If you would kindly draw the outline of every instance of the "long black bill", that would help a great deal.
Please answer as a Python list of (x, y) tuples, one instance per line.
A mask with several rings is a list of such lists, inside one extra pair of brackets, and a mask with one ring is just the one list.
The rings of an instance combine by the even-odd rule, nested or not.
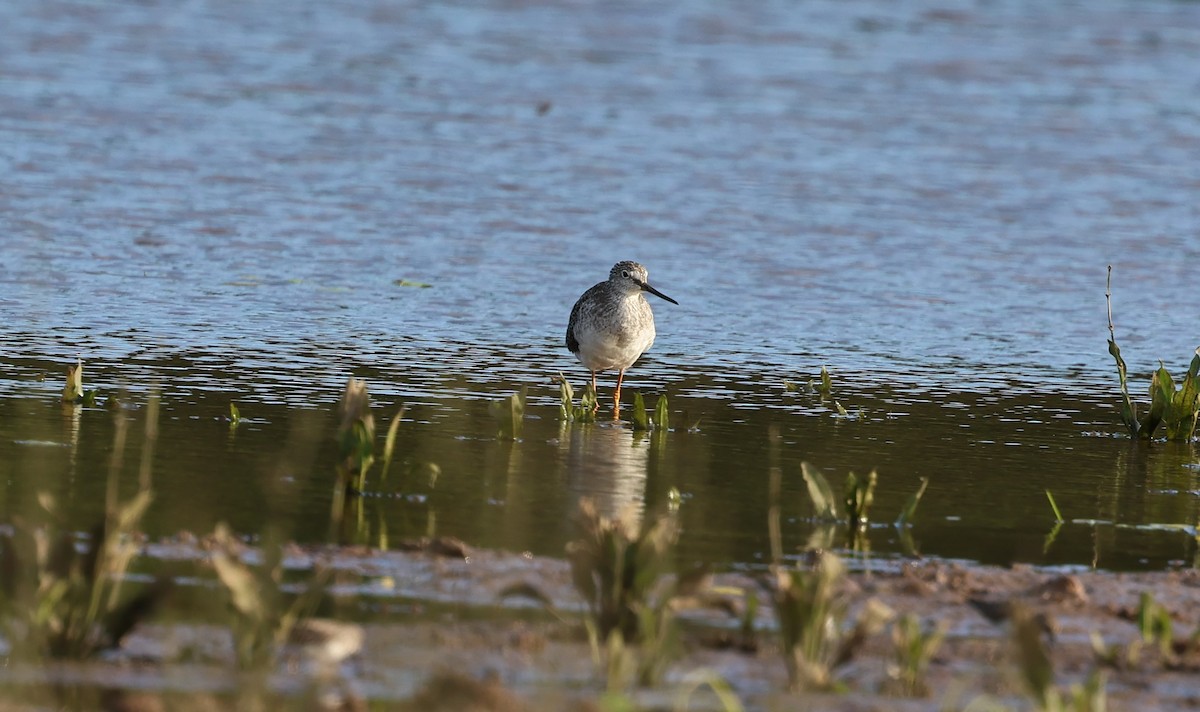
[(679, 305), (677, 301), (667, 296), (653, 287), (648, 282), (640, 282), (641, 290), (649, 292), (673, 304)]

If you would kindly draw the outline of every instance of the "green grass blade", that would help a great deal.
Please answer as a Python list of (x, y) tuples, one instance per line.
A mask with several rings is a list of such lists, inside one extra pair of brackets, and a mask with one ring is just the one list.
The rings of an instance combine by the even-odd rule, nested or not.
[(814, 507), (816, 518), (827, 520), (837, 520), (841, 519), (838, 513), (837, 498), (825, 477), (814, 467), (806, 462), (801, 462), (802, 474), (805, 481), (809, 495)]
[(669, 429), (669, 415), (667, 398), (665, 394), (659, 397), (655, 407), (654, 424), (655, 429), (665, 431)]
[(1044, 491), (1055, 516), (1055, 521), (1060, 523), (1065, 521), (1057, 504), (1052, 494), (1048, 488)]
[(647, 431), (650, 427), (650, 423), (643, 397), (639, 391), (634, 393), (632, 420), (632, 426), (634, 431)]
[(912, 519), (929, 482), (928, 478), (921, 476), (919, 488), (908, 498), (897, 519), (895, 524), (899, 527), (907, 526)]
[(574, 406), (573, 402), (574, 398), (573, 388), (562, 372), (559, 372), (560, 399), (560, 420), (567, 421), (573, 420), (574, 410)]
[(381, 484), (386, 483), (388, 474), (393, 456), (396, 437), (397, 436), (398, 428), (405, 411), (405, 406), (402, 404), (398, 411), (391, 421), (386, 437), (383, 453), (383, 457), (381, 477)]

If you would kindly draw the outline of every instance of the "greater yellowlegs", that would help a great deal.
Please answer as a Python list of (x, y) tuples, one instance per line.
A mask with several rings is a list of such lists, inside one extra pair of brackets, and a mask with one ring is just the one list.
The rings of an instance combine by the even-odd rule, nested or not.
[(652, 312), (643, 292), (649, 292), (673, 304), (679, 303), (649, 285), (647, 270), (641, 264), (631, 261), (621, 261), (612, 267), (607, 281), (598, 283), (583, 293), (573, 307), (566, 333), (566, 346), (591, 373), (593, 393), (596, 387), (596, 372), (616, 368), (619, 372), (614, 398), (614, 417), (619, 413), (621, 388), (624, 372), (653, 344), (656, 334)]

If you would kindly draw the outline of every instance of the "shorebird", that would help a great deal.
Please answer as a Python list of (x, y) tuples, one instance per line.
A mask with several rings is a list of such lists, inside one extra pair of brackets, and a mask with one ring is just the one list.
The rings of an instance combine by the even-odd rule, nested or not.
[(611, 268), (608, 280), (598, 283), (583, 293), (573, 307), (566, 332), (566, 346), (591, 373), (593, 394), (596, 388), (596, 372), (616, 368), (619, 373), (614, 398), (614, 419), (620, 408), (620, 393), (624, 373), (652, 344), (656, 335), (652, 311), (644, 293), (649, 292), (673, 304), (679, 303), (649, 285), (647, 270), (641, 264), (631, 261), (621, 261)]

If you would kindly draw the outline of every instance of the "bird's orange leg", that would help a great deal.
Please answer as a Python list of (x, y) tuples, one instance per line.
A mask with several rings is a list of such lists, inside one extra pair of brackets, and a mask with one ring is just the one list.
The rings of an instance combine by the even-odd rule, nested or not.
[(622, 368), (619, 372), (618, 380), (614, 396), (614, 402), (613, 419), (615, 420), (618, 418), (620, 406), (620, 399), (621, 387), (623, 380), (624, 371)]

